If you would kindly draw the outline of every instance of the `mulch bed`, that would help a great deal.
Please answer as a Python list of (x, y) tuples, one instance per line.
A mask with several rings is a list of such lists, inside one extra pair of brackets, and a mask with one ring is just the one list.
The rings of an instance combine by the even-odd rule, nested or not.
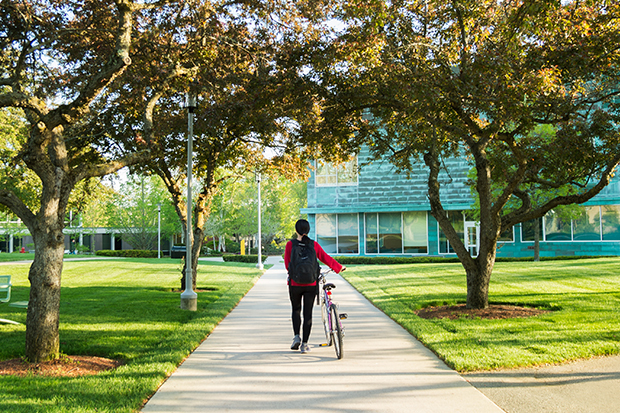
[(33, 375), (60, 377), (76, 377), (86, 375), (91, 375), (116, 368), (123, 364), (121, 361), (98, 357), (90, 356), (67, 356), (59, 359), (40, 363), (28, 363), (20, 359), (13, 359), (0, 361), (0, 375), (14, 375), (18, 376)]
[(550, 312), (533, 308), (505, 305), (490, 305), (485, 309), (467, 309), (465, 303), (461, 305), (430, 307), (415, 311), (415, 313), (422, 318), (428, 319), (445, 318), (451, 319), (466, 318), (500, 319), (517, 318), (526, 318)]

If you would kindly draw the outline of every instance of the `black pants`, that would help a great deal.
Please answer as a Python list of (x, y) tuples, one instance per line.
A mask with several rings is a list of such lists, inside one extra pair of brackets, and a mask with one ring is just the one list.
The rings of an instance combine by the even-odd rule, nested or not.
[(289, 286), (289, 295), (292, 306), (292, 319), (294, 334), (299, 336), (302, 323), (301, 316), (303, 301), (303, 331), (302, 342), (307, 343), (310, 335), (312, 324), (312, 311), (317, 292), (317, 286)]

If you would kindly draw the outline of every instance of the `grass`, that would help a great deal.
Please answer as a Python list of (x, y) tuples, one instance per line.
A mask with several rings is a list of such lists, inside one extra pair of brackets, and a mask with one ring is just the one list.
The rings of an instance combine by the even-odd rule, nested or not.
[(1, 254), (0, 252), (0, 262), (4, 262), (25, 261), (32, 261), (34, 258), (34, 253), (18, 253), (20, 252), (6, 253), (2, 252)]
[(342, 275), (379, 308), (409, 331), (453, 368), (461, 372), (538, 365), (620, 353), (620, 257), (569, 261), (497, 263), (491, 279), (489, 298), (491, 304), (510, 304), (552, 310), (548, 313), (531, 318), (496, 320), (462, 318), (455, 320), (442, 319), (426, 320), (415, 315), (414, 311), (424, 307), (464, 303), (466, 296), (465, 272), (460, 264), (424, 264), (402, 265), (352, 266)]
[[(198, 312), (179, 310), (180, 293), (171, 291), (179, 288), (179, 262), (168, 259), (109, 259), (105, 260), (65, 262), (63, 274), (60, 313), (60, 330), (61, 352), (68, 355), (91, 355), (122, 360), (126, 363), (116, 370), (93, 376), (70, 378), (0, 376), (0, 411), (21, 412), (135, 412), (156, 391), (159, 386), (237, 303), (256, 281), (261, 273), (253, 264), (200, 262), (197, 287), (208, 291), (198, 293)], [(0, 324), (0, 360), (22, 357), (24, 353), (25, 326)], [(29, 284), (27, 278), (29, 264), (0, 265), (0, 274), (12, 274), (13, 289), (11, 301), (28, 300)], [(26, 311), (0, 304), (0, 317), (26, 323)]]

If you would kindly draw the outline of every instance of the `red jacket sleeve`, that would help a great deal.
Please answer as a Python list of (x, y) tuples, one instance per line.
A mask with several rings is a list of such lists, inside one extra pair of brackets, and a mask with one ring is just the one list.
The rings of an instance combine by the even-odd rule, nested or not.
[[(342, 270), (343, 266), (325, 252), (322, 248), (318, 242), (314, 241), (315, 251), (318, 259), (329, 267), (337, 273), (338, 273)], [(289, 252), (289, 258), (290, 256), (290, 250)], [(285, 263), (286, 265), (286, 258)], [(288, 243), (287, 246), (288, 248)]]

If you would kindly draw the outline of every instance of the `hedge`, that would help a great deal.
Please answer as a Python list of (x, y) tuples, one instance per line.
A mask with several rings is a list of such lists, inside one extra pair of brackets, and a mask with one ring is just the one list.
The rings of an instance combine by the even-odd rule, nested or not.
[(157, 258), (158, 252), (157, 250), (100, 250), (96, 251), (96, 255), (101, 256), (118, 257), (141, 258)]
[[(258, 261), (258, 255), (238, 255), (234, 254), (236, 255), (224, 255), (222, 259), (226, 262), (236, 262), (253, 263), (257, 263)], [(267, 255), (261, 255), (262, 260), (263, 262), (267, 259)]]
[[(417, 263), (458, 263), (461, 261), (456, 257), (443, 257), (435, 256), (431, 257), (427, 256), (421, 257), (407, 257), (359, 256), (335, 256), (334, 259), (344, 265), (352, 265), (354, 264), (369, 265), (412, 264)], [(602, 256), (559, 256), (555, 257), (540, 257), (540, 261), (567, 260), (572, 260), (592, 258), (605, 258)], [(502, 257), (498, 257), (495, 262), (510, 262), (533, 261), (533, 257), (522, 257), (518, 258)]]

